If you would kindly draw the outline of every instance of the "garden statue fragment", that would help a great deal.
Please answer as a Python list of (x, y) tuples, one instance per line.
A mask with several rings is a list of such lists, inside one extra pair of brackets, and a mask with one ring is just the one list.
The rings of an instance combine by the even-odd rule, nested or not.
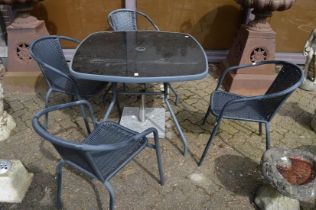
[(306, 42), (304, 48), (304, 55), (306, 58), (304, 70), (305, 72), (305, 80), (303, 84), (301, 86), (302, 89), (309, 91), (315, 91), (316, 89), (316, 27), (311, 33), (308, 40)]
[(11, 116), (5, 111), (4, 110), (4, 106), (3, 99), (4, 97), (2, 85), (0, 82), (0, 141), (3, 141), (9, 137), (12, 129), (14, 129), (16, 126), (16, 124)]

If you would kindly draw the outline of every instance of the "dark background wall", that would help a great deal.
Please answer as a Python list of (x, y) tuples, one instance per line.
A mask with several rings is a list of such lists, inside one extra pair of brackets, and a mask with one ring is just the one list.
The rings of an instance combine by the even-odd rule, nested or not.
[[(143, 11), (152, 17), (161, 30), (168, 31), (177, 31), (189, 33), (196, 37), (202, 44), (205, 49), (213, 50), (228, 49), (231, 45), (234, 37), (240, 25), (241, 19), (241, 11), (239, 5), (232, 0), (137, 0), (137, 6), (138, 10)], [(52, 34), (66, 35), (81, 39), (93, 32), (110, 29), (106, 20), (107, 15), (111, 10), (124, 7), (124, 0), (45, 0), (35, 8), (33, 13), (39, 18), (45, 20), (49, 31)], [(311, 30), (316, 27), (316, 0), (297, 0), (292, 9), (282, 12), (274, 12), (273, 16), (270, 20), (272, 27), (277, 33), (277, 51), (284, 52), (301, 52), (305, 42)]]

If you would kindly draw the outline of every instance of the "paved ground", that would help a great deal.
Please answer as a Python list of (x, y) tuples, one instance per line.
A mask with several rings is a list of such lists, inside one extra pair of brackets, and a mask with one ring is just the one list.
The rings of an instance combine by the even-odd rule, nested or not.
[[(196, 161), (200, 156), (213, 126), (212, 116), (206, 125), (201, 126), (201, 120), (207, 108), (210, 95), (217, 81), (210, 75), (204, 80), (174, 84), (181, 98), (181, 102), (178, 107), (174, 107), (177, 116), (188, 140), (189, 146), (189, 153), (188, 157), (183, 157), (180, 151), (182, 146), (174, 125), (168, 116), (166, 138), (161, 141), (162, 147), (162, 154), (166, 180), (165, 186), (160, 186), (157, 181), (158, 174), (154, 150), (149, 149), (145, 150), (116, 176), (111, 180), (117, 196), (117, 210), (146, 210), (150, 209), (161, 210), (191, 210), (210, 209), (214, 210), (231, 209), (246, 210), (255, 209), (252, 201), (256, 188), (263, 183), (260, 173), (259, 162), (265, 147), (265, 136), (258, 136), (258, 125), (254, 123), (242, 123), (225, 119), (203, 166), (197, 167)], [(34, 113), (43, 107), (43, 92), (39, 91), (35, 94), (30, 92), (13, 92), (7, 88), (5, 94), (5, 109), (16, 119), (17, 127), (9, 139), (0, 143), (0, 159), (20, 159), (30, 172), (34, 173), (34, 180), (22, 204), (0, 204), (0, 210), (14, 209), (25, 210), (43, 210), (54, 209), (55, 191), (55, 181), (54, 177), (55, 167), (59, 157), (55, 150), (49, 143), (42, 140), (33, 130), (31, 126), (31, 119)], [(271, 140), (273, 146), (289, 148), (303, 148), (316, 153), (316, 135), (310, 128), (311, 117), (316, 107), (316, 94), (297, 90), (284, 105), (272, 122)], [(64, 172), (64, 177), (62, 197), (65, 210), (88, 210), (108, 209), (108, 194), (101, 184), (66, 168)], [(59, 112), (49, 118), (52, 132), (67, 138), (80, 139), (83, 135), (82, 124), (76, 112)], [(104, 108), (101, 94), (91, 99), (97, 115), (100, 119)], [(138, 104), (137, 98), (120, 96), (121, 105), (133, 106)], [(148, 106), (162, 106), (162, 97), (147, 97)], [(68, 97), (57, 94), (50, 103), (61, 103), (67, 101)], [(117, 120), (117, 114), (115, 109), (111, 116), (111, 120)]]

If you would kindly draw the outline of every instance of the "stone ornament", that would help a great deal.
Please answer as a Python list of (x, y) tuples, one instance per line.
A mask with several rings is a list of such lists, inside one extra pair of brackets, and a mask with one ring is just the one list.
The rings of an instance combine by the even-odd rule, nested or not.
[(4, 141), (5, 140), (9, 137), (11, 132), (16, 126), (16, 124), (14, 120), (11, 115), (10, 115), (5, 111), (4, 110), (4, 106), (3, 99), (4, 97), (2, 84), (0, 82), (0, 141)]
[(316, 110), (315, 108), (313, 119), (312, 117), (311, 123), (311, 127), (316, 133)]
[(29, 53), (28, 48), (32, 42), (34, 40), (42, 36), (49, 35), (45, 25), (44, 21), (38, 19), (30, 15), (34, 5), (35, 4), (43, 0), (0, 0), (0, 4), (4, 4), (12, 6), (12, 10), (16, 12), (16, 16), (13, 22), (7, 27), (8, 41), (8, 53), (7, 72), (24, 72), (28, 71), (39, 72), (39, 68), (37, 64), (32, 58)]
[(252, 13), (255, 15), (255, 19), (248, 23), (246, 27), (252, 30), (268, 31), (272, 31), (272, 29), (266, 18), (272, 16), (272, 12), (275, 11), (282, 11), (287, 10), (291, 8), (295, 1), (296, 0), (277, 0), (279, 1), (273, 0), (234, 0), (244, 8), (253, 8), (253, 9)]
[(262, 174), (266, 181), (270, 184), (281, 193), (286, 196), (302, 201), (307, 201), (315, 199), (316, 195), (316, 181), (315, 172), (316, 156), (309, 152), (303, 150), (295, 149), (291, 149), (271, 148), (265, 152), (261, 160)]
[[(273, 30), (267, 18), (271, 16), (273, 11), (281, 11), (289, 9), (295, 2), (295, 0), (234, 0), (242, 6), (243, 10), (247, 11), (251, 10), (255, 17), (254, 19), (241, 26), (225, 61), (223, 61), (219, 68), (221, 72), (228, 67), (243, 64), (247, 64), (265, 60), (274, 60), (275, 56), (275, 38), (276, 34)], [(265, 93), (275, 79), (276, 75), (275, 66), (272, 65), (268, 66), (259, 66), (239, 71), (229, 73), (225, 79), (223, 84), (225, 89), (231, 92), (243, 95), (261, 95)]]
[(10, 167), (4, 173), (0, 173), (0, 202), (17, 203), (21, 203), (32, 181), (33, 177), (33, 173), (29, 173), (25, 168), (20, 160), (0, 160), (0, 167), (9, 163), (10, 163)]
[(303, 52), (306, 59), (304, 68), (305, 76), (305, 80), (303, 84), (302, 84), (300, 88), (309, 91), (315, 91), (316, 89), (316, 27), (310, 34), (309, 38), (306, 42), (304, 47), (304, 51)]
[(289, 9), (293, 4), (296, 1), (294, 0), (235, 0), (236, 2), (244, 7), (250, 8), (254, 8), (256, 14), (256, 11), (281, 11)]

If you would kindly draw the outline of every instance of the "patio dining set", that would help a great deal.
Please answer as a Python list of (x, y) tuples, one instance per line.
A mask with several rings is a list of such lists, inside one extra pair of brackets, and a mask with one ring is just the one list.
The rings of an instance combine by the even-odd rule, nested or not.
[[(129, 95), (141, 95), (142, 101), (139, 116), (144, 116), (144, 100), (146, 95), (161, 95), (180, 136), (183, 146), (183, 155), (188, 154), (188, 144), (184, 133), (172, 108), (169, 98), (171, 91), (176, 97), (176, 106), (179, 99), (176, 89), (170, 83), (175, 82), (204, 79), (208, 74), (208, 68), (207, 57), (202, 47), (195, 38), (188, 34), (182, 33), (160, 31), (151, 18), (142, 12), (125, 9), (119, 9), (111, 12), (108, 17), (109, 23), (113, 30), (92, 33), (82, 41), (62, 36), (45, 36), (34, 41), (30, 47), (30, 53), (40, 67), (49, 87), (45, 99), (45, 108), (34, 115), (32, 123), (35, 131), (44, 139), (52, 143), (62, 158), (57, 165), (57, 207), (61, 208), (62, 165), (67, 164), (92, 177), (100, 180), (108, 191), (110, 196), (109, 206), (111, 210), (115, 209), (115, 194), (109, 180), (146, 147), (154, 149), (156, 153), (160, 182), (161, 186), (165, 183), (160, 151), (159, 134), (157, 128), (151, 127), (139, 132), (108, 120), (110, 114), (115, 105), (121, 116), (122, 112), (118, 98), (118, 94)], [(270, 122), (275, 114), (282, 104), (289, 96), (303, 81), (303, 72), (298, 66), (289, 62), (276, 60), (266, 60), (258, 62), (230, 67), (223, 72), (219, 79), (215, 91), (211, 94), (210, 103), (203, 120), (205, 124), (210, 113), (214, 115), (216, 120), (212, 131), (198, 164), (200, 166), (203, 162), (221, 123), (222, 119), (230, 119), (257, 122), (259, 126), (259, 134), (262, 135), (262, 126), (265, 125), (266, 141), (266, 149), (270, 148)], [(244, 96), (225, 91), (222, 87), (226, 75), (230, 72), (248, 70), (258, 65), (263, 66), (273, 65), (278, 68), (278, 73), (273, 83), (263, 96)], [(74, 108), (79, 107), (88, 135), (80, 144), (61, 138), (50, 133), (48, 129), (51, 125), (49, 118), (49, 113), (56, 111)], [(105, 89), (105, 96), (111, 92), (112, 98), (104, 113), (103, 118), (97, 121), (91, 105), (86, 99)], [(70, 96), (73, 100), (69, 103), (49, 106), (49, 97), (54, 92), (60, 92)], [(77, 44), (75, 54), (69, 66), (63, 53), (61, 42), (66, 41)], [(162, 90), (156, 91), (149, 91), (145, 85), (142, 91), (129, 91), (128, 84), (152, 84), (153, 83), (163, 84)], [(152, 26), (153, 30), (139, 30), (137, 23), (137, 15), (145, 18)], [(148, 139), (149, 134), (153, 135), (153, 142)], [(123, 90), (119, 89), (118, 84), (123, 84)], [(40, 119), (44, 117), (44, 124)]]

